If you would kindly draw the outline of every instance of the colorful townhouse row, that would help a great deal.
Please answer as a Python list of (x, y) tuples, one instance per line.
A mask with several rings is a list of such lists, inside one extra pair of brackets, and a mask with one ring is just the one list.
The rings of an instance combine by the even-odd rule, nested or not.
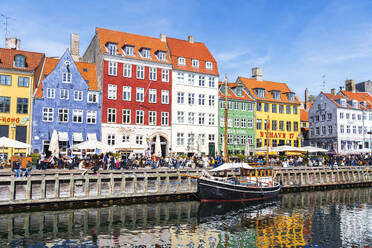
[[(150, 155), (155, 152), (155, 143), (159, 138), (163, 156), (173, 153), (178, 154), (199, 154), (214, 155), (221, 152), (224, 135), (225, 83), (218, 81), (219, 75), (217, 62), (204, 43), (194, 41), (191, 35), (186, 41), (168, 37), (162, 34), (157, 38), (99, 28), (96, 28), (95, 34), (83, 56), (79, 58), (79, 36), (73, 33), (71, 37), (71, 46), (60, 58), (46, 58), (43, 53), (27, 52), (19, 49), (19, 39), (7, 38), (7, 48), (0, 48), (0, 135), (23, 141), (32, 145), (31, 151), (20, 150), (16, 153), (47, 152), (52, 133), (57, 130), (61, 153), (66, 153), (74, 144), (89, 140), (99, 140), (113, 147), (124, 155), (135, 153)], [(271, 146), (284, 145), (300, 146), (299, 124), (300, 120), (299, 108), (300, 102), (286, 84), (266, 81), (262, 80), (262, 70), (254, 67), (252, 78), (238, 77), (235, 83), (227, 83), (228, 89), (228, 130), (227, 141), (229, 154), (244, 154), (264, 145), (269, 141)], [(4, 149), (1, 153), (8, 155), (15, 151)]]

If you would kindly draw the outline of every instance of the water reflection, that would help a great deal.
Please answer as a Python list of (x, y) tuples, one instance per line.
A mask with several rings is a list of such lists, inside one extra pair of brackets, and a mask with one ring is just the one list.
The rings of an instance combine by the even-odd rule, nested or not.
[(4, 246), (21, 247), (31, 246), (36, 247), (305, 247), (364, 247), (372, 244), (372, 188), (367, 188), (358, 189), (340, 190), (286, 194), (274, 201), (251, 204), (222, 204), (218, 203), (204, 204), (194, 201), (113, 206), (95, 208), (10, 214), (0, 215), (0, 245)]

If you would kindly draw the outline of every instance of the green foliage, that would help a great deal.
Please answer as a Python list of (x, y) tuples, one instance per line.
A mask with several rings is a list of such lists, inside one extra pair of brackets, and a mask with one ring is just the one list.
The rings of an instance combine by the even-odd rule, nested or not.
[(30, 155), (32, 159), (32, 164), (35, 164), (33, 165), (37, 164), (40, 157), (40, 154), (36, 153), (33, 153)]

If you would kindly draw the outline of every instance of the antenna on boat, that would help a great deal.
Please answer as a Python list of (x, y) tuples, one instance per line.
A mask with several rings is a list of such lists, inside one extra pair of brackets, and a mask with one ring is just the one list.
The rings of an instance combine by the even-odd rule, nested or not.
[(227, 103), (228, 95), (228, 89), (227, 76), (227, 72), (225, 75), (225, 119), (224, 136), (224, 154), (225, 162), (228, 162), (228, 158), (227, 141), (227, 131), (228, 113)]

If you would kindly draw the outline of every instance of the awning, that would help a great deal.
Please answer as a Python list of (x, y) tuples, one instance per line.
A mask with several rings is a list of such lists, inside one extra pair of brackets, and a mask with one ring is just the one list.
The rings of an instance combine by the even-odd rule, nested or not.
[(66, 132), (60, 132), (58, 133), (59, 141), (68, 141), (69, 140), (68, 135), (68, 133)]
[(96, 133), (88, 133), (87, 136), (87, 140), (92, 141), (97, 140), (97, 138)]
[(83, 141), (83, 137), (82, 133), (73, 133), (73, 141), (78, 142), (82, 142)]

